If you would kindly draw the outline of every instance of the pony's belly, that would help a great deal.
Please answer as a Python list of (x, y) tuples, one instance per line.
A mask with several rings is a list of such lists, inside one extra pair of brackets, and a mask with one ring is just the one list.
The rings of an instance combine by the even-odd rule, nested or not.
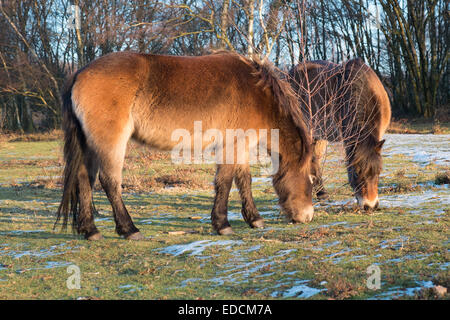
[(167, 129), (159, 128), (150, 128), (144, 131), (142, 130), (135, 130), (132, 136), (132, 138), (140, 142), (150, 146), (161, 151), (168, 151), (174, 148), (177, 143), (176, 141), (172, 141), (171, 138), (172, 131)]
[(200, 152), (222, 149), (224, 153), (228, 152), (248, 154), (249, 150), (257, 149), (262, 138), (267, 143), (271, 144), (271, 133), (267, 133), (267, 130), (264, 131), (252, 129), (230, 128), (218, 128), (211, 124), (205, 125), (199, 121), (195, 121), (193, 125), (188, 126), (181, 124), (172, 126), (153, 123), (150, 123), (146, 126), (135, 127), (132, 138), (153, 148), (163, 151), (172, 151), (181, 149), (192, 154)]

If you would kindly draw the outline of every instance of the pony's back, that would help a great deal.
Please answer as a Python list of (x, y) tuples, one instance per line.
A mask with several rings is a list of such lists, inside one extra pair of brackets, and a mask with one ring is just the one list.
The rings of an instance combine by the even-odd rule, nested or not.
[(309, 126), (313, 130), (315, 138), (320, 139), (334, 140), (341, 135), (343, 139), (354, 134), (353, 130), (360, 130), (365, 127), (373, 128), (374, 137), (379, 141), (390, 123), (391, 111), (388, 94), (376, 73), (359, 58), (355, 58), (339, 65), (331, 62), (319, 60), (307, 61), (296, 66), (290, 71), (290, 78), (291, 84), (298, 97), (300, 107)]
[(339, 65), (331, 62), (319, 60), (307, 61), (296, 66), (290, 71), (290, 78), (291, 84), (299, 100), (300, 108), (309, 127), (316, 139), (336, 140), (340, 135), (337, 123), (339, 120), (334, 116), (338, 114), (335, 109), (341, 94), (339, 90), (342, 74), (342, 70)]
[(388, 95), (381, 81), (374, 71), (359, 58), (347, 61), (341, 65), (344, 70), (344, 76), (343, 87), (348, 87), (348, 94), (347, 98), (353, 106), (357, 119), (353, 120), (358, 122), (359, 126), (368, 126), (372, 128), (374, 137), (377, 141), (381, 139), (389, 124), (391, 116), (391, 108)]

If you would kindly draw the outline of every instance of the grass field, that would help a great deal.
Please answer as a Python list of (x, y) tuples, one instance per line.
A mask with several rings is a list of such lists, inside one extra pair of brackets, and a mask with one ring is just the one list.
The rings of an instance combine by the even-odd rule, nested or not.
[[(115, 235), (111, 209), (103, 191), (97, 186), (94, 198), (99, 214), (95, 222), (106, 239), (96, 242), (88, 242), (69, 232), (53, 231), (54, 215), (61, 197), (62, 147), (60, 140), (34, 139), (3, 139), (0, 143), (0, 299), (272, 299), (277, 298), (348, 299), (439, 298), (431, 288), (436, 285), (450, 287), (449, 217), (450, 198), (449, 183), (450, 135), (388, 135), (384, 155), (384, 169), (380, 183), (380, 209), (373, 212), (362, 212), (355, 208), (342, 160), (342, 151), (339, 145), (330, 146), (324, 173), (331, 198), (324, 202), (315, 202), (315, 218), (310, 224), (288, 225), (280, 214), (269, 178), (254, 176), (253, 191), (257, 206), (266, 222), (265, 229), (249, 229), (240, 216), (240, 202), (236, 188), (231, 191), (229, 218), (235, 232), (233, 236), (217, 236), (212, 231), (209, 217), (212, 204), (214, 167), (210, 165), (173, 166), (167, 154), (154, 152), (134, 144), (129, 147), (124, 174), (124, 200), (136, 224), (147, 239), (140, 242), (127, 241)], [(381, 289), (374, 290), (367, 287), (369, 265), (379, 267), (381, 279)], [(67, 283), (71, 264), (80, 267), (81, 289), (68, 289)]]

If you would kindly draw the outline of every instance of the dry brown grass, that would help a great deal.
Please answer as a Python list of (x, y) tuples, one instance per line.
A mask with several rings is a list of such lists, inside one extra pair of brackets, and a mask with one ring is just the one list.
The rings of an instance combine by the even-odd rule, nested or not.
[(22, 182), (18, 183), (13, 181), (11, 181), (10, 186), (15, 189), (17, 190), (32, 189), (58, 189), (58, 190), (62, 188), (62, 180), (60, 177), (54, 176), (50, 176), (49, 178), (43, 179), (37, 179), (27, 182)]
[(434, 277), (433, 282), (435, 285), (439, 285), (443, 286), (447, 288), (450, 288), (450, 270), (445, 270), (440, 272)]
[(176, 188), (199, 189), (205, 190), (212, 187), (209, 181), (202, 176), (196, 175), (195, 169), (175, 168), (171, 174), (156, 174), (152, 176), (130, 175), (125, 177), (122, 185), (125, 192), (126, 191), (140, 192), (157, 191), (163, 189)]
[(406, 134), (406, 133), (410, 134), (415, 133), (419, 133), (419, 131), (411, 128), (407, 126), (407, 120), (405, 119), (400, 119), (398, 120), (392, 119), (389, 126), (387, 130), (388, 133), (393, 133)]
[(440, 172), (436, 174), (435, 179), (435, 183), (438, 185), (446, 184), (450, 184), (450, 169), (448, 169), (443, 172)]
[(62, 162), (58, 160), (49, 160), (45, 159), (33, 160), (21, 160), (13, 159), (11, 160), (5, 160), (1, 162), (2, 169), (14, 168), (21, 167), (61, 167), (61, 171), (62, 169)]
[(326, 286), (328, 290), (327, 290), (326, 294), (332, 298), (335, 299), (344, 299), (349, 298), (357, 294), (360, 289), (354, 284), (353, 284), (344, 278), (338, 278), (340, 279), (330, 281)]
[(328, 228), (323, 227), (314, 230), (302, 231), (299, 235), (301, 239), (314, 240), (319, 240), (323, 238), (327, 238), (331, 236), (330, 235), (336, 233), (331, 230)]
[(443, 134), (445, 131), (441, 126), (439, 123), (435, 123), (434, 125), (433, 123), (432, 129), (432, 133), (435, 134)]
[(0, 141), (15, 142), (25, 142), (48, 141), (55, 141), (57, 140), (62, 141), (63, 137), (63, 132), (57, 129), (48, 132), (21, 134), (16, 133), (0, 134)]
[(416, 184), (410, 181), (398, 181), (395, 186), (390, 186), (381, 190), (380, 189), (380, 193), (398, 193), (413, 192), (423, 190), (424, 188), (422, 185)]
[(407, 134), (448, 134), (450, 131), (450, 125), (449, 120), (447, 116), (437, 114), (433, 119), (426, 119), (422, 118), (412, 119), (392, 119), (389, 127), (387, 131), (388, 133)]
[[(179, 167), (170, 163), (170, 152), (164, 152), (153, 149), (133, 141), (129, 142), (124, 168), (129, 173), (124, 176), (123, 186), (124, 191), (143, 192), (147, 192), (151, 190), (156, 191), (164, 189), (179, 188), (201, 189), (203, 190), (211, 188), (211, 184), (215, 171), (214, 167), (182, 166)], [(142, 171), (150, 171), (154, 172), (150, 174), (142, 174)], [(167, 163), (166, 165), (161, 165), (161, 163)]]

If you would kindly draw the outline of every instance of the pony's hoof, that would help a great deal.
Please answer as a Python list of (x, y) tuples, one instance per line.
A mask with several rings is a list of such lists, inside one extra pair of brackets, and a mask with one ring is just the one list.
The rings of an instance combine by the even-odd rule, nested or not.
[(220, 235), (230, 235), (234, 233), (231, 227), (226, 227), (226, 228), (219, 230), (218, 233)]
[(254, 228), (264, 228), (264, 223), (263, 219), (259, 219), (251, 223), (251, 227)]
[(140, 232), (136, 232), (126, 237), (127, 240), (133, 240), (135, 241), (144, 240), (145, 238)]
[(327, 192), (323, 191), (319, 191), (318, 193), (317, 191), (316, 197), (317, 195), (317, 199), (321, 200), (325, 200), (329, 198), (329, 194)]
[(98, 232), (99, 233), (96, 233), (88, 237), (87, 236), (87, 240), (93, 241), (102, 240), (103, 238), (102, 234)]

